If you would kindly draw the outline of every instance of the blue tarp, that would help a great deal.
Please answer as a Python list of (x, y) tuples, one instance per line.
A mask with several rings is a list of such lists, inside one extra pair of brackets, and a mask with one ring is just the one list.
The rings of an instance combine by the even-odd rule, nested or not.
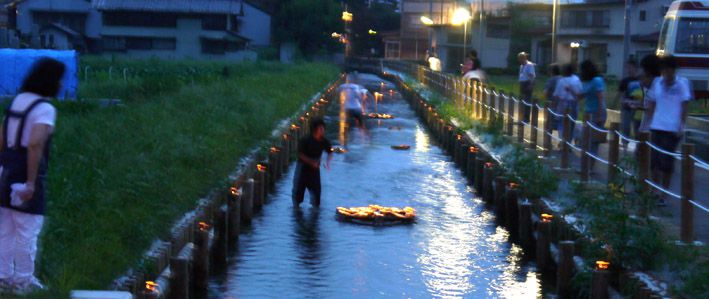
[(23, 80), (29, 71), (33, 63), (41, 57), (49, 57), (62, 62), (66, 65), (66, 71), (62, 83), (62, 89), (59, 94), (58, 99), (75, 98), (78, 90), (78, 54), (72, 50), (47, 50), (25, 49), (0, 49), (0, 96), (13, 96), (17, 94), (21, 86)]

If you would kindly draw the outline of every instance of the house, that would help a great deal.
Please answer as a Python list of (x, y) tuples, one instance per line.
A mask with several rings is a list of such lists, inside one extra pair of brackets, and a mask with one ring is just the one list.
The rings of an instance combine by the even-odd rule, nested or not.
[(148, 0), (0, 0), (9, 3), (5, 14), (0, 15), (0, 22), (5, 19), (8, 25), (15, 24), (19, 36), (28, 48), (75, 49), (81, 52), (100, 53), (107, 55), (125, 55), (137, 57), (185, 58), (224, 58), (236, 60), (255, 59), (255, 53), (251, 49), (271, 45), (271, 17), (269, 9), (275, 6), (275, 2), (270, 0)]
[(557, 60), (561, 62), (578, 62), (589, 59), (595, 62), (604, 74), (622, 78), (623, 63), (629, 59), (637, 60), (645, 55), (653, 53), (656, 47), (663, 17), (672, 0), (638, 0), (633, 3), (630, 18), (630, 44), (629, 57), (623, 57), (624, 23), (624, 0), (588, 0), (583, 3), (564, 4), (560, 5), (560, 14), (558, 19), (557, 36)]
[(138, 0), (94, 0), (94, 6), (102, 15), (103, 24), (101, 32), (102, 50), (106, 55), (127, 55), (136, 57), (185, 58), (247, 60), (256, 59), (256, 53), (250, 50), (252, 47), (267, 46), (271, 44), (271, 17), (268, 13), (247, 1), (215, 0), (193, 0), (189, 1), (157, 0), (148, 1)]
[(34, 48), (48, 48), (65, 50), (74, 49), (84, 52), (97, 50), (99, 43), (101, 28), (101, 14), (93, 8), (90, 1), (82, 0), (24, 0), (15, 2), (16, 14), (16, 28), (21, 38), (27, 46)]
[[(402, 0), (400, 3), (400, 11), (401, 21), (399, 36), (391, 35), (384, 38), (386, 52), (384, 56), (391, 58), (423, 61), (426, 56), (426, 52), (431, 46), (431, 38), (434, 29), (425, 25), (421, 20), (421, 16), (426, 16), (435, 24), (443, 24), (448, 21), (451, 13), (458, 5), (457, 1), (447, 0), (434, 1), (426, 0)], [(391, 53), (397, 53), (393, 56)]]

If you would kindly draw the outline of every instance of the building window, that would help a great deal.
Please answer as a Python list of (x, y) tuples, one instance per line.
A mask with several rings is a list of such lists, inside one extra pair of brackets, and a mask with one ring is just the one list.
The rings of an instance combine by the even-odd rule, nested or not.
[(32, 13), (32, 22), (36, 25), (41, 28), (53, 23), (58, 23), (63, 25), (77, 32), (82, 33), (85, 31), (86, 15), (81, 13), (50, 12), (36, 11)]
[(152, 39), (143, 37), (127, 37), (126, 40), (126, 48), (130, 50), (151, 50), (152, 48)]
[(505, 25), (495, 24), (491, 24), (487, 26), (486, 36), (492, 38), (509, 38), (510, 36), (510, 31), (509, 26)]
[(177, 26), (177, 15), (166, 13), (155, 13), (133, 12), (103, 12), (103, 23), (108, 26), (117, 26), (140, 27), (151, 27), (174, 28)]
[(153, 48), (155, 50), (176, 50), (176, 39), (172, 38), (156, 38), (152, 40)]
[(202, 17), (202, 30), (217, 30), (222, 31), (227, 30), (227, 15), (207, 15)]
[(644, 10), (640, 10), (639, 13), (639, 21), (646, 21), (646, 11)]
[(119, 36), (103, 36), (102, 38), (102, 42), (103, 50), (110, 51), (122, 51), (126, 50), (126, 41), (125, 37)]
[(201, 41), (201, 45), (202, 53), (205, 54), (223, 55), (227, 52), (234, 52), (239, 51), (245, 49), (246, 44), (244, 42), (226, 41), (224, 40), (210, 39), (203, 38)]
[(610, 15), (608, 10), (597, 10), (593, 11), (562, 11), (562, 18), (561, 22), (563, 27), (576, 28), (606, 28), (610, 26)]

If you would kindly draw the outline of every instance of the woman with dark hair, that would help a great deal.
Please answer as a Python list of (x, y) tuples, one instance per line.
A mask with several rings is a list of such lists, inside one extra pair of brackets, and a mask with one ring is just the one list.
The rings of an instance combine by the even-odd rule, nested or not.
[[(676, 58), (670, 55), (662, 57), (660, 61), (662, 75), (654, 80), (647, 96), (647, 110), (649, 118), (649, 128), (651, 132), (651, 143), (667, 152), (674, 152), (679, 144), (683, 133), (687, 116), (689, 101), (693, 98), (689, 80), (676, 74), (677, 64)], [(674, 166), (674, 157), (654, 150), (651, 153), (651, 165), (653, 181), (661, 183), (664, 188), (669, 188), (671, 182)], [(659, 204), (666, 205), (661, 197)]]
[[(604, 128), (607, 116), (605, 98), (605, 83), (603, 79), (599, 74), (598, 70), (595, 64), (589, 60), (584, 60), (580, 66), (580, 78), (583, 84), (582, 93), (584, 100), (584, 113), (588, 118), (584, 119), (597, 128)], [(590, 149), (591, 154), (597, 155), (599, 146), (601, 142), (598, 138), (592, 138), (596, 134), (592, 134)], [(590, 170), (593, 171), (595, 159), (591, 159)]]
[[(577, 106), (578, 98), (582, 90), (582, 84), (579, 78), (575, 74), (576, 69), (574, 64), (568, 63), (563, 68), (562, 76), (557, 83), (554, 91), (552, 95), (557, 104), (556, 108), (556, 112), (560, 114), (567, 114), (575, 119), (578, 118), (578, 110)], [(560, 138), (564, 138), (566, 133), (564, 132), (563, 123), (563, 119), (557, 119), (557, 128)], [(574, 131), (575, 122), (571, 122), (570, 132)], [(573, 137), (573, 133), (568, 135), (569, 140)]]
[(50, 102), (49, 98), (57, 96), (61, 87), (61, 79), (65, 72), (65, 64), (50, 58), (42, 58), (35, 63), (23, 82), (21, 91), (8, 106), (0, 134), (0, 165), (2, 169), (0, 179), (0, 245), (0, 290), (20, 295), (44, 289), (44, 287), (34, 275), (37, 240), (44, 221), (45, 205), (45, 184), (49, 155), (50, 142), (56, 119), (56, 110)]

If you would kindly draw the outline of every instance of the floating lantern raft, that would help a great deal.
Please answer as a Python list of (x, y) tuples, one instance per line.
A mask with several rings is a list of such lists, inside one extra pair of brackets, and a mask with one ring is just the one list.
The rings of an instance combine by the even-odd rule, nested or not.
[(402, 145), (392, 145), (391, 148), (395, 150), (408, 150), (410, 149), (410, 145), (400, 144)]
[(340, 154), (347, 153), (348, 151), (347, 149), (342, 147), (338, 147), (336, 146), (331, 148), (332, 152)]
[(394, 116), (390, 114), (378, 113), (369, 113), (368, 116), (369, 118), (374, 119), (393, 119), (394, 117)]
[(337, 217), (339, 220), (371, 225), (405, 223), (409, 223), (415, 221), (416, 212), (414, 208), (410, 207), (399, 208), (393, 207), (385, 207), (377, 205), (370, 205), (366, 207), (353, 207), (349, 208), (341, 207), (337, 207)]

